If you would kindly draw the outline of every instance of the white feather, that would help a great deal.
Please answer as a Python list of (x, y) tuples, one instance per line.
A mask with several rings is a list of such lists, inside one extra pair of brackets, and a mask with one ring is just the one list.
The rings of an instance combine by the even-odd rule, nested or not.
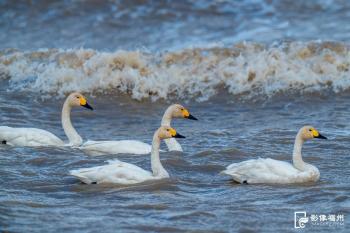
[(45, 130), (34, 128), (16, 128), (5, 126), (0, 126), (0, 141), (6, 141), (6, 144), (13, 146), (29, 146), (33, 147), (46, 146), (63, 146), (64, 142), (53, 134)]
[(318, 180), (320, 174), (317, 168), (307, 163), (308, 168), (304, 171), (301, 171), (295, 168), (292, 164), (282, 161), (280, 161), (268, 158), (266, 159), (258, 158), (260, 159), (254, 159), (232, 164), (227, 167), (226, 170), (222, 171), (222, 174), (230, 175), (236, 181), (240, 183), (246, 182), (250, 184), (255, 183), (300, 183), (316, 181)]
[(125, 154), (135, 154), (133, 155), (147, 154), (151, 153), (151, 145), (145, 143), (140, 141), (132, 140), (121, 140), (119, 141), (88, 141), (79, 147), (82, 150), (91, 155), (95, 155), (118, 154), (122, 153)]

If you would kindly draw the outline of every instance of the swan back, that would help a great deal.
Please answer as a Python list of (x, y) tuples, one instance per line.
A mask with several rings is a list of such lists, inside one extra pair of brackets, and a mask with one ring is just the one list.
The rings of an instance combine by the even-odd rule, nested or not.
[(7, 144), (11, 146), (28, 146), (32, 147), (47, 146), (63, 146), (64, 142), (56, 136), (48, 131), (35, 128), (14, 128), (6, 126), (0, 126), (0, 140), (6, 142), (3, 144)]

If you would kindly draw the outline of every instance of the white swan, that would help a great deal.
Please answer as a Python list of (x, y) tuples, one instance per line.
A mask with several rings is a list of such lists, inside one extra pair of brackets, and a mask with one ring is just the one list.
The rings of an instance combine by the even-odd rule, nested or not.
[[(3, 144), (7, 144), (13, 146), (27, 146), (31, 147), (46, 146), (62, 146), (66, 144), (59, 138), (53, 134), (48, 131), (40, 129), (34, 128), (16, 128), (5, 126), (0, 126), (0, 140)], [(81, 145), (83, 141), (74, 128), (71, 122), (70, 118), (70, 114), (72, 107), (81, 106), (92, 110), (93, 109), (87, 102), (85, 97), (79, 93), (71, 93), (67, 98), (64, 103), (62, 110), (62, 124), (64, 131), (67, 136), (69, 140), (69, 145), (76, 146)]]
[(169, 176), (168, 172), (164, 169), (161, 163), (159, 156), (159, 150), (161, 139), (172, 138), (185, 138), (176, 132), (173, 128), (165, 126), (161, 126), (154, 134), (152, 143), (151, 162), (152, 172), (147, 171), (137, 166), (117, 160), (109, 161), (109, 165), (98, 166), (96, 167), (79, 169), (70, 171), (70, 174), (80, 179), (84, 183), (88, 184), (111, 183), (127, 185), (128, 184), (134, 184), (144, 182), (150, 180), (154, 180), (159, 179), (168, 178)]
[[(90, 140), (85, 143), (79, 147), (79, 148), (87, 153), (87, 154), (97, 156), (97, 155), (116, 154), (121, 154), (119, 153), (128, 154), (132, 154), (136, 155), (147, 154), (151, 153), (151, 145), (140, 141), (132, 140), (106, 141), (94, 141)], [(161, 124), (163, 126), (170, 126), (172, 118), (184, 118), (189, 119), (198, 120), (190, 114), (188, 110), (181, 105), (177, 104), (173, 104), (167, 108), (163, 116)], [(174, 138), (166, 139), (165, 141), (170, 151), (176, 150), (178, 151), (182, 151), (182, 147)]]
[(293, 152), (293, 165), (289, 163), (268, 158), (263, 160), (262, 158), (249, 160), (243, 162), (230, 164), (222, 173), (231, 176), (236, 182), (243, 183), (277, 183), (282, 184), (295, 183), (314, 182), (319, 179), (320, 173), (316, 167), (303, 161), (301, 153), (302, 146), (305, 141), (315, 138), (328, 139), (321, 135), (316, 129), (311, 126), (304, 126), (299, 131), (296, 137)]

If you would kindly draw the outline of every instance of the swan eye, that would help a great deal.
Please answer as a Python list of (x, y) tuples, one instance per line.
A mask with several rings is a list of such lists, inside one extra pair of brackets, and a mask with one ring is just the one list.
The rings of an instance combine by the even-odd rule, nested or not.
[(75, 97), (78, 99), (81, 97), (77, 96)]
[(310, 129), (308, 130), (311, 132), (314, 130)]
[(171, 130), (167, 129), (168, 132)]

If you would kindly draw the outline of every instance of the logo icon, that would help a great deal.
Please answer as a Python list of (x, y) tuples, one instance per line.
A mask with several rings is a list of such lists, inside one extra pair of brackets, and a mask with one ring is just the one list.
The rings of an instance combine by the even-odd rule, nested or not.
[(297, 229), (301, 229), (305, 228), (305, 224), (309, 221), (309, 219), (306, 215), (306, 211), (299, 211), (294, 213), (295, 217), (294, 215), (295, 225), (293, 226)]

